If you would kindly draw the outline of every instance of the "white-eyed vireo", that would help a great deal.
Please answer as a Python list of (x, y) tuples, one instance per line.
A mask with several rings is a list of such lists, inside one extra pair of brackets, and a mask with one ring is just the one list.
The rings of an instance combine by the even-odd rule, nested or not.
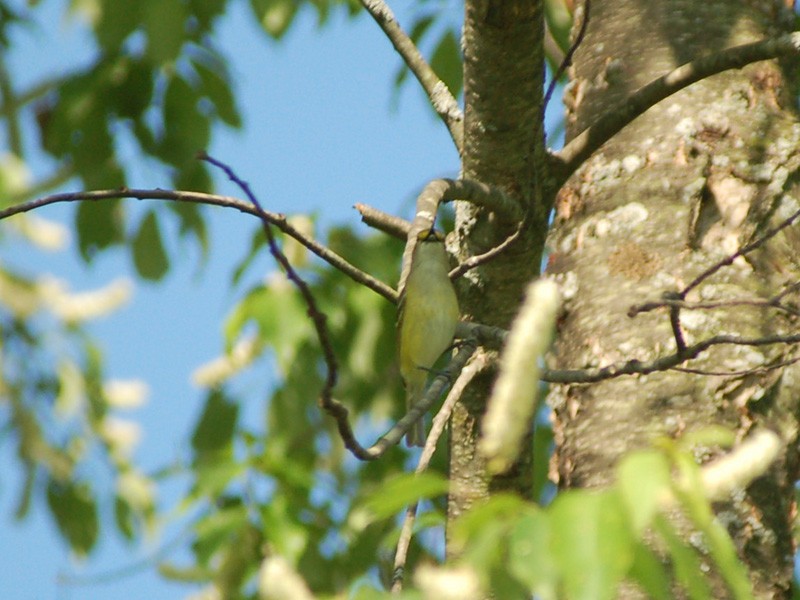
[[(444, 236), (432, 228), (421, 231), (418, 235), (411, 257), (409, 270), (400, 297), (398, 323), (399, 334), (398, 338), (400, 369), (406, 391), (407, 409), (421, 399), (425, 391), (429, 372), (439, 357), (452, 344), (459, 315), (459, 309), (454, 287), (448, 276), (449, 263), (444, 244)], [(407, 446), (423, 446), (425, 439), (425, 426), (421, 417), (406, 435)]]

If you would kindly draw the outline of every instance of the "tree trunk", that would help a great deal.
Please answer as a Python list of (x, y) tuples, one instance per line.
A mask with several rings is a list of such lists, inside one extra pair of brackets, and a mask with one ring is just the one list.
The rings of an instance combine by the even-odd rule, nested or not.
[[(543, 81), (543, 19), (540, 3), (527, 0), (466, 0), (465, 8), (464, 45), (465, 129), (462, 175), (499, 187), (531, 212), (532, 225), (518, 241), (494, 260), (468, 274), (459, 282), (459, 297), (463, 318), (486, 324), (508, 327), (517, 309), (524, 285), (538, 274), (546, 229), (547, 209), (535, 203), (534, 175), (536, 164), (542, 165), (543, 143), (539, 122)], [(463, 396), (451, 419), (450, 476), (455, 491), (448, 500), (448, 522), (497, 489), (511, 489), (529, 496), (531, 485), (531, 452), (524, 452), (518, 464), (505, 476), (493, 480), (487, 474), (484, 462), (475, 449), (491, 378), (487, 376), (475, 382)], [(466, 203), (458, 203), (456, 221), (460, 259), (480, 254), (501, 243), (520, 224), (500, 221), (494, 214)], [(448, 544), (450, 555), (459, 551)]]
[[(630, 305), (660, 299), (663, 293), (682, 289), (705, 269), (796, 210), (800, 134), (789, 77), (776, 62), (763, 62), (706, 79), (659, 103), (613, 138), (582, 167), (559, 193), (556, 219), (549, 242), (552, 252), (548, 268), (567, 289), (566, 315), (558, 333), (557, 366), (580, 368), (633, 359), (646, 360), (676, 351), (676, 342), (665, 310), (627, 317)], [(786, 346), (717, 346), (684, 366), (714, 374), (671, 371), (638, 377), (624, 377), (590, 385), (554, 386), (549, 399), (554, 409), (557, 452), (554, 461), (561, 488), (601, 486), (612, 482), (616, 461), (633, 449), (647, 447), (658, 435), (676, 439), (714, 424), (731, 428), (740, 440), (757, 424), (778, 430), (789, 448), (772, 469), (736, 498), (714, 507), (750, 570), (754, 588), (759, 598), (789, 597), (793, 563), (790, 515), (794, 494), (800, 374), (796, 365), (766, 370), (758, 367), (791, 360), (797, 352)], [(792, 14), (778, 0), (600, 0), (592, 3), (586, 36), (575, 54), (568, 97), (568, 140), (643, 85), (683, 63), (721, 49), (774, 36), (792, 27)], [(798, 279), (798, 234), (787, 230), (757, 252), (722, 269), (687, 296), (687, 301), (770, 298)], [(711, 310), (680, 310), (681, 323), (688, 344), (722, 332), (748, 337), (796, 332), (796, 320), (777, 311), (753, 306), (725, 306)], [(702, 464), (723, 452), (714, 446), (695, 449)], [(637, 590), (625, 589), (622, 597), (639, 597)]]

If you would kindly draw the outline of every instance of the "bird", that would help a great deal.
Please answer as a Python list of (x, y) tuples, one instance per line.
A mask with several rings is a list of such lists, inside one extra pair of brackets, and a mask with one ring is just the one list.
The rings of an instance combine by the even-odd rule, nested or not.
[[(449, 263), (442, 233), (432, 227), (418, 232), (408, 266), (404, 265), (400, 294), (398, 314), (398, 350), (401, 374), (406, 392), (406, 404), (408, 410), (423, 397), (430, 369), (452, 343), (459, 317), (459, 308), (455, 289), (448, 275)], [(422, 417), (407, 431), (406, 446), (424, 446), (425, 429)]]

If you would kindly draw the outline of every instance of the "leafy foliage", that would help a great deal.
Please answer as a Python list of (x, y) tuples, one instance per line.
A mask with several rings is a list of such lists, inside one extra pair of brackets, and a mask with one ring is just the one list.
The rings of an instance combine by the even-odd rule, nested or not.
[[(258, 568), (266, 556), (282, 556), (316, 594), (349, 594), (359, 598), (386, 597), (377, 584), (390, 582), (394, 546), (400, 534), (396, 516), (409, 502), (423, 501), (410, 556), (412, 566), (440, 560), (444, 496), (450, 490), (440, 452), (426, 476), (408, 476), (407, 456), (398, 450), (371, 464), (357, 464), (341, 447), (333, 424), (316, 406), (323, 372), (316, 335), (308, 322), (307, 308), (282, 273), (274, 273), (264, 282), (245, 291), (224, 322), (224, 354), (204, 375), (206, 400), (193, 432), (188, 462), (175, 470), (190, 477), (190, 488), (179, 509), (192, 516), (190, 554), (183, 564), (164, 561), (157, 567), (164, 578), (210, 585), (223, 597), (254, 597), (258, 592)], [(728, 537), (704, 500), (691, 448), (665, 445), (633, 456), (620, 466), (618, 484), (606, 491), (561, 493), (549, 507), (502, 495), (466, 514), (451, 535), (461, 561), (495, 597), (611, 598), (625, 578), (634, 581), (655, 598), (673, 597), (666, 590), (679, 585), (692, 598), (710, 597), (710, 583), (701, 566), (711, 561), (735, 598), (747, 598), (746, 579)], [(162, 518), (154, 499), (155, 477), (141, 472), (132, 458), (132, 426), (119, 417), (126, 408), (106, 376), (101, 352), (85, 331), (85, 323), (122, 303), (119, 288), (102, 290), (101, 303), (87, 313), (63, 284), (21, 274), (4, 264), (0, 266), (0, 417), (13, 442), (25, 482), (18, 496), (16, 517), (25, 517), (36, 494), (43, 495), (60, 533), (76, 555), (87, 556), (105, 533), (104, 508), (110, 506), (116, 529), (125, 540), (137, 541)], [(58, 164), (60, 175), (47, 180), (52, 184), (74, 175), (88, 188), (116, 188), (129, 184), (119, 138), (132, 142), (139, 154), (165, 167), (177, 189), (211, 190), (211, 178), (194, 153), (208, 146), (218, 126), (242, 126), (227, 59), (211, 44), (218, 19), (230, 5), (224, 0), (149, 0), (138, 2), (98, 0), (78, 4), (89, 6), (97, 53), (90, 65), (3, 103), (35, 115), (41, 149)], [(340, 368), (336, 393), (351, 407), (359, 436), (368, 442), (387, 428), (402, 406), (394, 349), (394, 306), (318, 261), (298, 263), (329, 323)], [(176, 219), (179, 232), (208, 249), (205, 216), (195, 205), (175, 204), (131, 218), (120, 201), (80, 204), (74, 222), (80, 254), (86, 261), (116, 245), (128, 250), (141, 280), (160, 281), (170, 269), (170, 245), (164, 242), (165, 220)], [(442, 8), (423, 1), (410, 30), (455, 96), (462, 90), (458, 26)], [(330, 248), (381, 280), (394, 281), (402, 244), (383, 236), (361, 236), (343, 227), (325, 232)], [(315, 10), (321, 25), (337, 8), (356, 15), (361, 5), (354, 0), (250, 0), (251, 13), (269, 36), (280, 40), (302, 10)], [(243, 371), (262, 372), (275, 368), (281, 383), (263, 401), (263, 420), (259, 429), (242, 423), (242, 402), (230, 379)], [(542, 422), (535, 435), (534, 498), (548, 498), (547, 468), (553, 432)], [(13, 161), (1, 164), (0, 191), (19, 200), (50, 185), (17, 185)], [(704, 541), (702, 547), (687, 546), (664, 514), (665, 503), (684, 514)], [(35, 7), (23, 15), (0, 1), (0, 44), (7, 47), (10, 32), (23, 21), (36, 19)], [(232, 273), (235, 286), (264, 250), (262, 231), (255, 226), (250, 250)], [(647, 531), (658, 537), (664, 550), (658, 555), (642, 542)], [(89, 479), (86, 466), (99, 464), (106, 481)], [(567, 33), (563, 19), (556, 35), (562, 43)], [(407, 69), (399, 68), (396, 84), (407, 80)], [(689, 483), (675, 484), (674, 471)]]

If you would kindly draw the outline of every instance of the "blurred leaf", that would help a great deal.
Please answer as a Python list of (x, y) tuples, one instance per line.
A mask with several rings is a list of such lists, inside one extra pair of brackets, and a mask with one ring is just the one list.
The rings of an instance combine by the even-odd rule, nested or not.
[(639, 542), (634, 555), (634, 561), (631, 571), (631, 577), (639, 584), (649, 597), (655, 600), (669, 600), (673, 597), (671, 591), (671, 582), (665, 571), (663, 564), (650, 548)]
[(296, 13), (300, 3), (295, 0), (251, 0), (250, 4), (257, 20), (265, 31), (272, 37), (279, 39), (285, 34), (292, 22)]
[(573, 20), (564, 0), (545, 0), (544, 5), (546, 22), (553, 37), (561, 50), (566, 53), (570, 46), (570, 34)]
[(197, 91), (184, 79), (175, 74), (169, 81), (164, 97), (163, 111), (164, 134), (158, 145), (158, 156), (169, 163), (182, 168), (186, 162), (193, 161), (197, 152), (205, 149), (208, 145), (210, 134), (210, 127), (208, 118), (199, 111), (198, 105), (199, 97)]
[(200, 161), (193, 158), (182, 165), (173, 178), (174, 186), (176, 189), (213, 193), (214, 189), (214, 185), (206, 165)]
[(237, 265), (233, 271), (231, 283), (235, 286), (240, 282), (242, 277), (247, 271), (257, 257), (262, 256), (262, 249), (266, 244), (262, 227), (258, 226), (252, 232), (249, 249), (247, 253)]
[(185, 202), (171, 202), (166, 205), (179, 217), (179, 232), (182, 237), (191, 235), (198, 243), (202, 252), (203, 259), (207, 258), (209, 247), (208, 233), (205, 220), (202, 213), (202, 208), (198, 205)]
[(141, 60), (128, 57), (121, 57), (113, 67), (109, 77), (109, 102), (115, 113), (124, 118), (136, 119), (149, 107), (152, 101), (154, 72), (152, 65)]
[(124, 238), (123, 233), (121, 200), (117, 199), (110, 199), (99, 202), (81, 202), (77, 208), (75, 225), (78, 236), (78, 244), (82, 257), (87, 261), (91, 260), (97, 251), (122, 242)]
[(208, 564), (215, 553), (231, 539), (233, 535), (247, 523), (247, 506), (239, 504), (209, 512), (194, 525), (195, 538), (193, 548), (202, 564)]
[(641, 535), (649, 525), (659, 508), (659, 503), (668, 495), (671, 484), (670, 469), (668, 462), (663, 453), (655, 451), (642, 451), (627, 456), (623, 459), (618, 467), (618, 488), (627, 508), (633, 530), (635, 535)]
[(509, 541), (509, 551), (508, 566), (509, 572), (527, 585), (530, 591), (538, 598), (549, 600), (557, 598), (559, 572), (550, 550), (552, 542), (552, 532), (547, 514), (541, 511), (532, 511), (523, 515), (512, 529)]
[(124, 538), (128, 541), (132, 541), (136, 532), (134, 511), (132, 511), (130, 506), (121, 496), (116, 496), (114, 503), (114, 515), (118, 530), (122, 533)]
[(414, 502), (446, 493), (449, 487), (448, 479), (433, 473), (424, 473), (420, 474), (404, 473), (384, 482), (379, 488), (369, 492), (367, 496), (360, 504), (361, 509), (366, 510), (372, 519), (384, 519), (394, 515)]
[(191, 63), (202, 81), (202, 92), (212, 103), (222, 121), (231, 126), (237, 128), (241, 127), (241, 119), (231, 87), (231, 83), (227, 78), (225, 73), (211, 68), (196, 60)]
[(463, 70), (460, 45), (459, 44), (458, 37), (454, 30), (448, 29), (439, 41), (435, 49), (430, 62), (431, 66), (443, 82), (447, 85), (453, 96), (458, 97), (462, 90), (463, 86)]
[(654, 528), (666, 544), (677, 579), (684, 587), (692, 600), (707, 600), (712, 598), (711, 590), (703, 572), (700, 560), (695, 551), (685, 544), (674, 531), (672, 527), (664, 517), (659, 516), (654, 521)]
[(47, 499), (50, 510), (56, 520), (59, 530), (75, 552), (79, 555), (84, 556), (92, 549), (97, 540), (99, 529), (97, 511), (91, 488), (87, 483), (79, 482), (60, 483), (51, 479), (47, 488)]
[[(551, 427), (547, 424), (543, 423), (541, 418), (537, 420), (533, 441), (534, 446), (533, 453), (532, 497), (539, 502), (546, 502), (551, 495), (555, 493), (553, 490), (554, 487), (549, 478), (549, 469), (550, 457), (552, 453), (553, 441), (553, 432)], [(543, 406), (542, 410), (549, 411), (549, 407)], [(547, 394), (543, 393), (540, 397), (544, 398)]]
[(286, 495), (278, 495), (269, 502), (263, 504), (260, 508), (264, 529), (275, 552), (296, 565), (302, 554), (308, 547), (310, 535), (309, 529), (297, 520), (295, 511), (297, 507), (290, 506)]
[(218, 451), (229, 445), (232, 441), (239, 413), (239, 406), (232, 402), (219, 390), (214, 390), (209, 394), (202, 414), (194, 430), (191, 441), (193, 449), (198, 453), (205, 453)]
[[(684, 485), (675, 485), (673, 489), (677, 498), (696, 527), (702, 534), (709, 554), (716, 564), (734, 598), (747, 600), (753, 597), (747, 567), (739, 560), (734, 543), (725, 529), (716, 518), (708, 501), (705, 496), (703, 483), (699, 466), (690, 451), (674, 453), (673, 459), (680, 473)], [(725, 435), (726, 430), (719, 428), (723, 440), (730, 439)], [(719, 436), (714, 435), (712, 439), (718, 440)]]
[(567, 597), (574, 600), (599, 600), (615, 597), (617, 587), (633, 562), (634, 541), (630, 534), (629, 525), (626, 521), (626, 508), (615, 493), (601, 493), (577, 490), (557, 496), (550, 513), (552, 521), (552, 544), (553, 558), (558, 564)]
[[(224, 329), (227, 349), (230, 349), (246, 324), (254, 321), (257, 325), (262, 338), (273, 348), (280, 368), (285, 373), (289, 370), (299, 350), (300, 342), (307, 339), (311, 333), (311, 327), (307, 314), (307, 308), (292, 285), (281, 275), (276, 275), (267, 287), (260, 286), (252, 290), (235, 308), (233, 312), (226, 320)], [(309, 373), (306, 368), (306, 382)]]
[(134, 2), (120, 2), (116, 0), (100, 0), (100, 17), (95, 24), (95, 35), (101, 47), (106, 51), (113, 54), (118, 50), (125, 40), (135, 29), (140, 20), (140, 12), (143, 4), (147, 5), (152, 3)]
[(160, 0), (156, 2), (141, 2), (143, 13), (142, 21), (144, 29), (147, 35), (147, 45), (146, 54), (155, 64), (173, 62), (178, 56), (186, 35), (185, 24), (187, 17), (185, 3), (178, 0)]
[(164, 248), (157, 217), (153, 211), (149, 211), (140, 225), (139, 229), (132, 242), (133, 259), (137, 272), (145, 279), (153, 281), (161, 279), (169, 269), (169, 261)]
[(210, 30), (215, 19), (223, 14), (227, 5), (227, 0), (189, 0), (189, 12), (198, 26), (198, 30), (193, 33), (197, 36)]

